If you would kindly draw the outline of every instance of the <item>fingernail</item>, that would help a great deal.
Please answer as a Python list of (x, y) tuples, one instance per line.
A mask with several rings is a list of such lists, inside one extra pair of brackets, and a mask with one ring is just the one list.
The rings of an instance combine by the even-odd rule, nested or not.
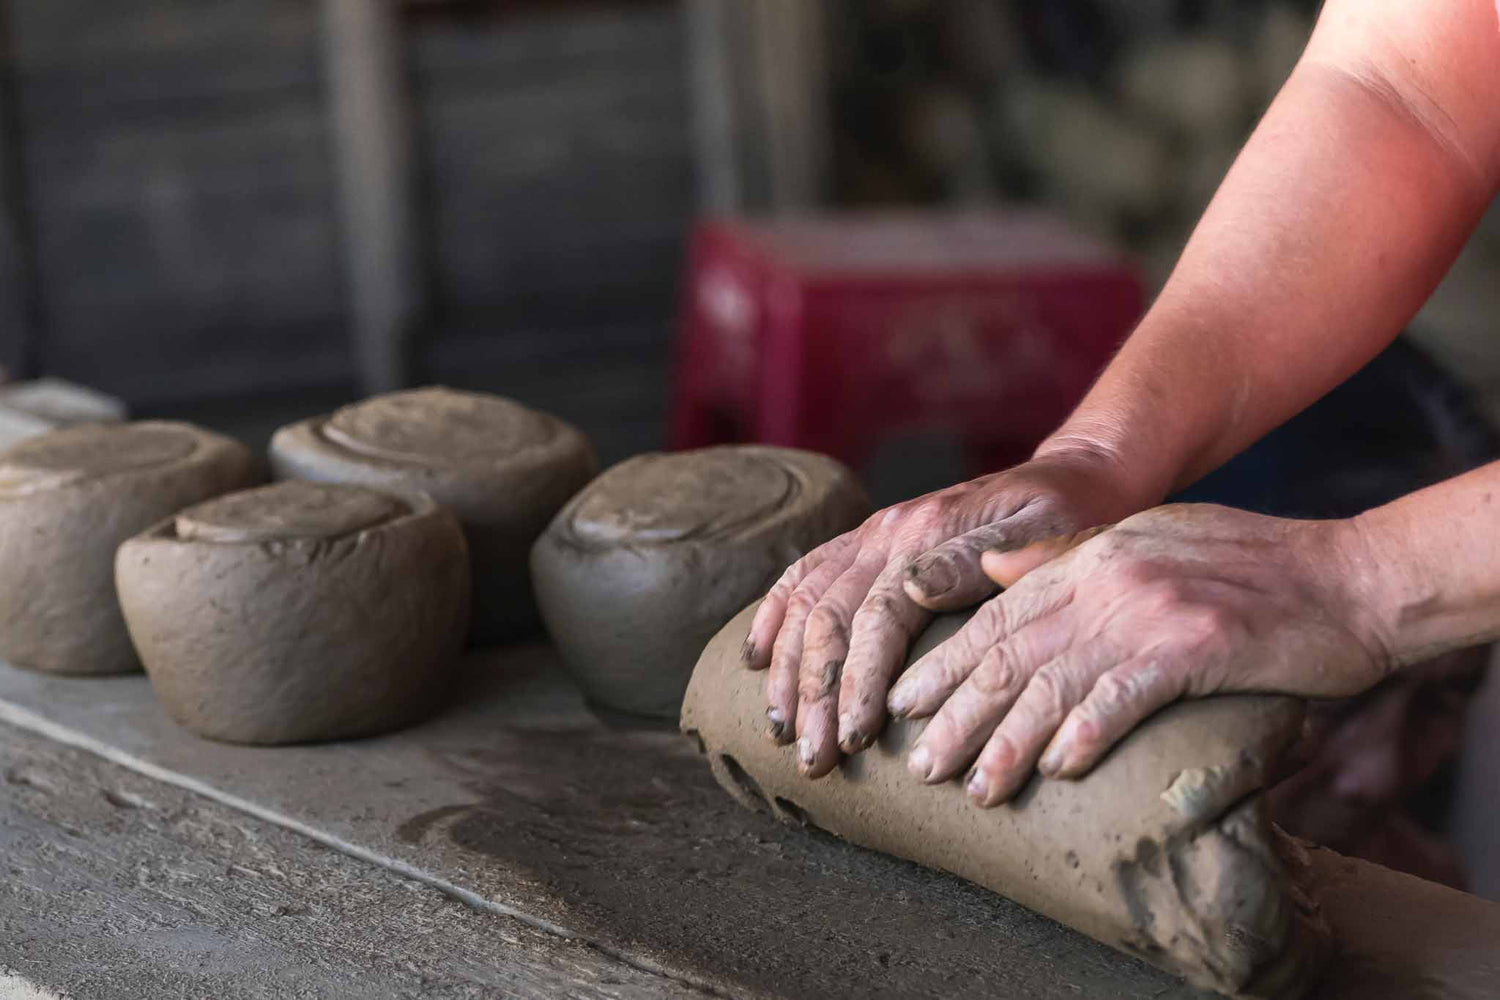
[(755, 643), (748, 637), (742, 644), (740, 656), (743, 663), (750, 663), (755, 660), (757, 651)]
[(767, 736), (779, 744), (786, 743), (787, 726), (786, 721), (781, 711), (774, 707), (770, 707), (766, 712), (770, 724), (767, 730)]
[(951, 562), (945, 559), (935, 559), (924, 563), (920, 562), (912, 566), (909, 572), (910, 579), (927, 597), (939, 596), (953, 589), (957, 582), (957, 574)]
[(988, 797), (989, 785), (987, 778), (976, 766), (969, 773), (966, 779), (965, 788), (970, 797), (979, 802), (983, 802)]
[(1046, 777), (1054, 777), (1063, 766), (1063, 753), (1060, 747), (1053, 747), (1044, 754), (1038, 765), (1038, 770)]
[(910, 713), (913, 707), (914, 697), (912, 688), (908, 687), (898, 686), (890, 693), (888, 700), (888, 710), (894, 716), (903, 717)]
[(847, 715), (840, 718), (840, 728), (839, 745), (844, 752), (851, 754), (861, 752), (869, 745), (863, 732), (854, 724), (852, 716)]
[(931, 753), (925, 745), (918, 744), (912, 751), (908, 760), (908, 768), (911, 773), (925, 782), (929, 780), (932, 769), (932, 762)]
[(1047, 746), (1037, 765), (1038, 771), (1048, 778), (1053, 777), (1062, 769), (1071, 744), (1071, 735), (1066, 724), (1063, 729), (1058, 732)]
[(804, 736), (798, 743), (798, 755), (800, 764), (803, 769), (810, 768), (813, 764), (815, 755), (811, 740)]

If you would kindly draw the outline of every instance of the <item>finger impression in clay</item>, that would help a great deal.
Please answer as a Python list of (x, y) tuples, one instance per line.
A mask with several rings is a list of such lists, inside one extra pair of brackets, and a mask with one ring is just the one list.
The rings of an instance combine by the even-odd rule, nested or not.
[(612, 467), (581, 492), (557, 516), (533, 549), (532, 567), (543, 618), (570, 671), (594, 704), (629, 714), (671, 719), (677, 716), (689, 674), (704, 643), (747, 602), (764, 593), (786, 566), (817, 545), (857, 526), (870, 511), (869, 502), (850, 470), (832, 459), (811, 452), (762, 446), (725, 446), (678, 453), (640, 455)]
[[(749, 631), (753, 607), (741, 614), (710, 642), (696, 667), (683, 708), (681, 728), (697, 737), (718, 780), (738, 801), (793, 822), (815, 825), (859, 844), (952, 872), (1203, 987), (1232, 996), (1290, 998), (1305, 995), (1321, 963), (1328, 931), (1300, 881), (1305, 863), (1300, 847), (1270, 826), (1261, 794), (1300, 734), (1301, 702), (1277, 696), (1229, 696), (1179, 703), (1153, 716), (1081, 780), (1032, 780), (1013, 803), (989, 810), (973, 807), (958, 782), (926, 786), (907, 773), (903, 758), (925, 723), (895, 721), (871, 750), (845, 761), (828, 777), (814, 782), (799, 775), (793, 750), (764, 738), (762, 677), (744, 668), (737, 653)], [(956, 631), (968, 615), (941, 616), (915, 644), (907, 665)]]
[(186, 510), (120, 546), (116, 571), (124, 615), (154, 689), (171, 717), (201, 736), (236, 743), (275, 744), (363, 736), (395, 728), (425, 717), (442, 701), (467, 627), (469, 578), (465, 539), (456, 518), (427, 497), (389, 495), (359, 487), (292, 481), (227, 495)]
[(136, 423), (79, 425), (33, 437), (0, 454), (0, 657), (17, 666), (63, 674), (109, 674), (140, 668), (120, 613), (113, 576), (114, 555), (120, 543), (183, 507), (255, 482), (251, 452), (238, 442), (187, 424), (149, 421)]
[(537, 620), (528, 567), (529, 548), (561, 506), (597, 472), (597, 464), (591, 446), (578, 430), (558, 419), (495, 395), (432, 387), (381, 395), (278, 430), (269, 448), (275, 478), (356, 484), (394, 493), (423, 492), (458, 515), (468, 538), (473, 575), (472, 641), (495, 642), (534, 630)]

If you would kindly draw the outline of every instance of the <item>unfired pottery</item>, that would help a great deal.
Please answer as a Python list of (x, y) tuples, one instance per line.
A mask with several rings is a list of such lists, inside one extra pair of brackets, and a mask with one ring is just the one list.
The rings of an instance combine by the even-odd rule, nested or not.
[[(1148, 720), (1080, 781), (1033, 779), (1012, 803), (984, 811), (971, 804), (957, 781), (928, 787), (906, 772), (904, 757), (924, 724), (893, 722), (870, 750), (847, 759), (825, 779), (809, 780), (798, 774), (793, 747), (779, 746), (765, 736), (763, 674), (746, 670), (738, 654), (754, 613), (751, 607), (724, 628), (704, 650), (687, 693), (680, 725), (698, 741), (720, 783), (740, 802), (791, 822), (812, 825), (872, 848), (956, 873), (1202, 987), (1235, 996), (1289, 998), (1306, 995), (1326, 951), (1326, 926), (1300, 883), (1306, 859), (1298, 844), (1270, 826), (1261, 794), (1299, 735), (1302, 707), (1296, 699), (1272, 696), (1229, 696), (1178, 703)], [(941, 616), (916, 643), (908, 664), (957, 630), (967, 615)]]
[(484, 643), (512, 638), (536, 627), (536, 608), (529, 577), (529, 548), (561, 506), (597, 472), (597, 465), (591, 446), (579, 431), (559, 419), (494, 395), (430, 387), (374, 397), (326, 415), (281, 428), (271, 440), (270, 459), (275, 478), (358, 484), (393, 493), (425, 493), (457, 514), (467, 535), (473, 572), (472, 641)]
[(0, 657), (19, 667), (64, 674), (108, 674), (138, 669), (138, 661), (122, 620), (114, 586), (113, 561), (119, 543), (183, 507), (254, 482), (252, 455), (242, 444), (187, 424), (151, 421), (123, 424), (86, 424), (34, 436), (0, 454)]
[(338, 739), (373, 734), (419, 720), (441, 703), (468, 624), (469, 578), (465, 539), (455, 516), (425, 496), (395, 496), (359, 487), (292, 481), (234, 493), (186, 510), (121, 545), (115, 568), (124, 616), (158, 698), (175, 721), (200, 735), (228, 742), (266, 744)]
[(786, 566), (819, 544), (858, 525), (869, 512), (869, 502), (850, 470), (832, 459), (811, 452), (763, 446), (726, 446), (679, 453), (639, 455), (611, 468), (582, 491), (557, 516), (533, 549), (532, 570), (544, 621), (571, 672), (593, 704), (633, 715), (675, 719), (692, 667), (705, 642), (747, 602), (764, 593)]

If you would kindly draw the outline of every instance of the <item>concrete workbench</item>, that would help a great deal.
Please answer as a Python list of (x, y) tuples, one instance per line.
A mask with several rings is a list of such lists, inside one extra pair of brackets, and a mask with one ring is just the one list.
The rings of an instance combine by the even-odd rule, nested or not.
[[(69, 680), (0, 667), (0, 854), (10, 873), (0, 888), (0, 965), (44, 988), (75, 997), (599, 996), (1181, 998), (1200, 995), (1169, 977), (968, 883), (742, 810), (714, 785), (694, 746), (674, 732), (610, 728), (588, 712), (544, 643), (472, 654), (453, 707), (426, 725), (377, 739), (304, 747), (248, 748), (206, 743), (179, 730), (161, 713), (143, 676)], [(1319, 997), (1500, 996), (1500, 906), (1318, 850), (1313, 855), (1327, 882), (1324, 908), (1341, 937), (1334, 969)]]

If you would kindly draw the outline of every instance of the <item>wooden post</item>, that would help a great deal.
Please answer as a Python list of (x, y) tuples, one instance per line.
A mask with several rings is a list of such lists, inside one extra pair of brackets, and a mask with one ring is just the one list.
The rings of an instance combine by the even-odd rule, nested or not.
[(389, 391), (411, 384), (414, 338), (426, 316), (428, 304), (416, 209), (416, 185), (410, 103), (405, 83), (398, 6), (388, 0), (323, 0), (323, 30), (334, 151), (357, 366), (362, 389), (368, 393)]
[(41, 374), (45, 317), (37, 269), (34, 238), (26, 185), (15, 76), (17, 58), (9, 3), (0, 2), (0, 383), (9, 378), (35, 378)]
[(831, 144), (825, 0), (686, 0), (689, 47), (689, 76), (702, 209), (712, 212), (775, 212), (811, 208), (827, 201)]

